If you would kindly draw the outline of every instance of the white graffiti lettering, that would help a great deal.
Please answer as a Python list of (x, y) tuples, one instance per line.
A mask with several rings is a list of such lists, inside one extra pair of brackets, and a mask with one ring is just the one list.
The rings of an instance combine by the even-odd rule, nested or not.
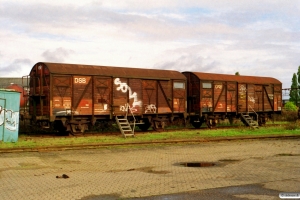
[(215, 89), (222, 89), (222, 85), (215, 85)]
[(252, 97), (248, 96), (250, 102), (255, 103), (255, 99)]
[(0, 106), (0, 126), (4, 125), (6, 129), (13, 131), (16, 131), (18, 126), (19, 118), (19, 112), (15, 112), (11, 110), (8, 110)]
[(127, 103), (123, 106), (120, 106), (120, 111), (127, 112), (129, 110), (131, 110), (131, 112), (135, 112), (138, 110), (133, 107), (129, 107), (131, 106)]
[[(133, 110), (137, 111), (135, 110), (138, 110), (133, 108), (136, 106), (141, 107), (142, 103), (142, 102), (138, 100), (137, 94), (136, 92), (132, 92), (131, 88), (126, 84), (128, 83), (122, 83), (120, 80), (120, 78), (116, 78), (114, 81), (114, 84), (117, 85), (118, 85), (117, 90), (122, 92), (124, 93), (128, 91), (129, 95), (129, 99), (133, 99), (134, 100), (132, 104), (132, 107), (129, 106), (131, 109), (133, 113)], [(120, 106), (120, 110), (128, 111), (128, 106), (126, 109), (126, 105), (124, 106)]]
[(245, 93), (246, 91), (246, 87), (243, 85), (241, 85), (239, 89), (242, 93)]
[(145, 113), (156, 113), (156, 106), (153, 104), (149, 104), (151, 105), (147, 105), (145, 108)]

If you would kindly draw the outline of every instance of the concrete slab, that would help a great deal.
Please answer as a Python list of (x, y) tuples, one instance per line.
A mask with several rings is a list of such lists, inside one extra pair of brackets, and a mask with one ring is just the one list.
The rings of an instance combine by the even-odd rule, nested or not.
[[(272, 190), (273, 192), (267, 194), (246, 192), (232, 193), (232, 198), (244, 198), (253, 199), (256, 194), (258, 199), (278, 196), (280, 192), (300, 192), (300, 139), (292, 140), (267, 140), (215, 142), (166, 146), (157, 145), (132, 148), (122, 147), (46, 152), (2, 153), (0, 159), (0, 199), (6, 200), (15, 199), (36, 199), (40, 200), (47, 199), (106, 199), (137, 198), (141, 197), (145, 199), (159, 195), (179, 195), (191, 192), (201, 196), (201, 191), (209, 191), (206, 189), (218, 189), (222, 188), (258, 184), (265, 190)], [(211, 167), (186, 167), (180, 164), (185, 162), (212, 162), (217, 164)], [(66, 174), (70, 178), (55, 178), (62, 175)]]

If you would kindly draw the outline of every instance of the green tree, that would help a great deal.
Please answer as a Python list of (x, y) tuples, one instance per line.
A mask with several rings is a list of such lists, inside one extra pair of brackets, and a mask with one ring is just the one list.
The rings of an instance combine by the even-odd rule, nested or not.
[(298, 90), (300, 87), (300, 67), (299, 65), (297, 74), (298, 78), (298, 85), (297, 89), (298, 93), (298, 97), (300, 97), (300, 90)]
[[(296, 106), (297, 105), (299, 98), (299, 93), (297, 89), (298, 87), (298, 82), (296, 73), (293, 74), (291, 89), (290, 92), (290, 97), (289, 101), (293, 102)], [(299, 73), (299, 70), (298, 71)], [(299, 76), (298, 77), (299, 79)]]
[[(234, 74), (239, 76), (240, 75), (239, 72), (237, 72)], [(299, 73), (300, 73), (300, 72), (299, 71)]]
[(292, 102), (287, 102), (284, 106), (285, 110), (290, 111), (297, 111), (298, 109), (296, 105)]

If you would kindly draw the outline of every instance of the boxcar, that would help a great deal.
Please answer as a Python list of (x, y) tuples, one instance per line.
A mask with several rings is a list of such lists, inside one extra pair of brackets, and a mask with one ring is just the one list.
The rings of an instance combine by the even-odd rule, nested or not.
[(101, 66), (71, 64), (51, 63), (39, 62), (33, 66), (30, 73), (29, 112), (32, 118), (32, 122), (40, 126), (49, 127), (51, 126), (60, 131), (83, 132), (98, 122), (113, 120), (115, 116), (125, 115), (137, 121), (138, 126), (144, 130), (148, 129), (151, 125), (155, 124), (154, 128), (162, 126), (164, 120), (172, 120), (175, 118), (184, 118), (186, 114), (186, 77), (178, 71), (133, 68)]
[(249, 116), (261, 125), (265, 124), (266, 120), (271, 117), (272, 114), (281, 112), (282, 99), (282, 83), (275, 78), (233, 75), (218, 74), (197, 72), (182, 72), (187, 78), (187, 90), (188, 108), (187, 112), (190, 117), (190, 122), (196, 127), (200, 127), (204, 121), (210, 127), (215, 126), (219, 119), (228, 118), (231, 123), (234, 117), (240, 117)]

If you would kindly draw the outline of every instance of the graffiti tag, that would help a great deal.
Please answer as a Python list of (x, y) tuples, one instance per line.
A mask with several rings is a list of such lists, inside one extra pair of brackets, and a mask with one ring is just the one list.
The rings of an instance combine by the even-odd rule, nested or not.
[(156, 106), (153, 104), (149, 104), (151, 105), (147, 105), (145, 108), (145, 113), (156, 113)]
[(222, 85), (215, 85), (215, 89), (222, 89)]
[(242, 93), (246, 93), (246, 87), (243, 85), (241, 85), (239, 89)]
[(16, 131), (18, 126), (19, 116), (19, 112), (15, 112), (11, 110), (8, 110), (0, 106), (0, 126), (4, 125), (6, 129), (13, 131)]
[(248, 96), (250, 102), (255, 103), (255, 101), (254, 97)]
[(124, 105), (120, 106), (120, 111), (127, 112), (129, 109), (131, 112), (135, 112), (138, 110), (133, 107), (129, 107), (131, 106), (127, 103), (123, 106)]
[[(133, 99), (134, 100), (132, 104), (132, 107), (130, 107), (133, 112), (133, 110), (137, 111), (136, 110), (132, 108), (136, 106), (141, 107), (142, 103), (142, 102), (138, 100), (137, 94), (136, 92), (132, 92), (131, 88), (126, 84), (128, 83), (122, 83), (120, 80), (120, 78), (116, 78), (114, 81), (114, 84), (117, 85), (118, 85), (117, 90), (122, 92), (125, 93), (128, 91), (129, 95), (129, 99)], [(129, 107), (129, 106), (124, 105), (126, 106), (120, 106), (120, 110), (123, 111), (127, 111)]]

